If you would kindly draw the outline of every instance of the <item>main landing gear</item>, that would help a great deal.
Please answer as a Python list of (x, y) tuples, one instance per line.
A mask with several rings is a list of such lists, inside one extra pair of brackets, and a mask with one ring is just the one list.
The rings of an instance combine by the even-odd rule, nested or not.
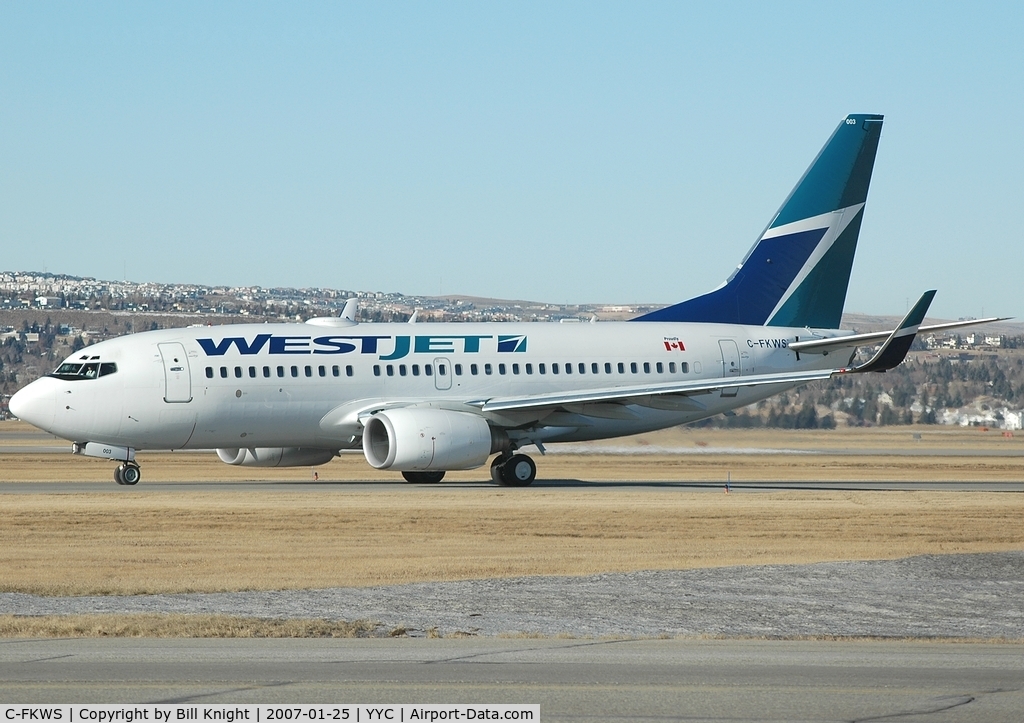
[[(535, 480), (537, 470), (534, 461), (527, 455), (507, 451), (493, 459), (490, 469), (491, 479), (500, 486), (523, 487), (528, 486)], [(402, 476), (407, 482), (415, 484), (435, 484), (441, 482), (445, 475), (445, 471), (403, 471)], [(118, 482), (122, 484), (135, 484), (124, 482)]]
[(131, 486), (137, 484), (141, 478), (141, 473), (139, 465), (133, 462), (124, 462), (115, 469), (114, 478), (116, 483), (120, 485), (126, 485)]
[(534, 480), (536, 476), (536, 466), (533, 460), (527, 455), (506, 453), (498, 455), (491, 463), (491, 478), (497, 485), (518, 487), (529, 486)]

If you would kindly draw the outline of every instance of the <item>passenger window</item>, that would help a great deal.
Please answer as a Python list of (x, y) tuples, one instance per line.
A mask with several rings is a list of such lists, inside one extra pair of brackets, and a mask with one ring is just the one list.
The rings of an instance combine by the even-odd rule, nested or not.
[(525, 371), (527, 375), (532, 375), (533, 373), (533, 367), (532, 363), (526, 363), (525, 366)]
[(651, 371), (651, 366), (649, 362), (645, 362), (644, 364), (643, 362), (643, 367), (644, 373), (649, 374)]
[(318, 367), (318, 375), (321, 377), (326, 377), (326, 367), (322, 365), (321, 365), (319, 366)]
[(221, 378), (228, 378), (228, 371), (227, 367), (221, 367), (220, 370), (220, 374)]
[(263, 372), (263, 378), (267, 378), (271, 377), (271, 370), (269, 366), (264, 366), (262, 370)]
[(552, 374), (558, 374), (559, 372), (559, 363), (555, 363), (550, 366), (552, 367), (551, 368)]
[(285, 370), (284, 366), (278, 366), (277, 369), (277, 376), (282, 379), (285, 375)]
[(474, 363), (470, 365), (471, 376), (472, 375), (478, 375), (478, 365)]
[(664, 367), (662, 362), (658, 362), (656, 365), (656, 370), (658, 374), (664, 373)]
[(572, 364), (570, 363), (566, 363), (565, 366), (565, 373), (568, 374), (572, 374), (573, 372)]
[(340, 367), (337, 365), (333, 365), (332, 368), (332, 376), (335, 377), (339, 377), (340, 375)]
[(539, 363), (538, 368), (539, 374), (543, 375), (546, 374), (546, 367), (544, 363)]
[(604, 365), (604, 369), (606, 374), (611, 374), (612, 372), (612, 367), (611, 363), (605, 363)]
[(674, 374), (676, 371), (676, 367), (675, 362), (669, 362), (668, 368), (670, 373)]
[(500, 375), (505, 375), (506, 373), (506, 365), (503, 363), (499, 363), (498, 367), (498, 371)]
[(387, 376), (392, 377), (390, 376), (394, 376), (394, 369), (393, 365), (389, 364), (385, 366), (385, 368)]
[(592, 373), (594, 374), (598, 374), (599, 372), (599, 367), (598, 363), (592, 363), (591, 368)]
[(206, 367), (206, 377), (211, 379), (214, 378), (214, 371), (212, 367)]
[(433, 372), (433, 368), (431, 364), (428, 364), (424, 365), (424, 372), (426, 376), (432, 376)]
[(411, 368), (412, 374), (414, 376), (419, 376), (420, 374), (420, 368), (418, 364), (413, 364)]
[(299, 371), (297, 366), (294, 365), (290, 367), (290, 371), (291, 375), (293, 378), (297, 378), (299, 375)]
[(380, 365), (373, 365), (373, 372), (374, 376), (378, 376), (378, 378), (381, 374), (381, 370)]
[(117, 368), (115, 363), (102, 363), (100, 366), (100, 372), (99, 376), (102, 377), (111, 374), (116, 373)]
[(513, 363), (512, 366), (512, 372), (515, 376), (516, 375), (520, 374), (520, 367), (518, 363)]
[(399, 368), (399, 372), (400, 376), (407, 376), (407, 367), (405, 364), (401, 364), (398, 368)]
[(235, 378), (241, 378), (243, 375), (243, 371), (241, 367), (236, 366), (234, 369), (234, 374)]
[(578, 372), (583, 375), (586, 371), (586, 364), (584, 363), (579, 363), (578, 366)]
[(304, 373), (307, 378), (311, 377), (313, 376), (312, 367), (308, 365), (304, 366)]
[[(680, 362), (680, 369), (681, 373), (689, 373), (689, 366), (688, 362)], [(699, 365), (695, 365), (695, 371), (700, 372)]]
[(619, 374), (624, 374), (625, 372), (625, 368), (624, 363), (620, 362), (617, 365), (617, 370)]
[(492, 365), (489, 363), (485, 363), (484, 366), (484, 371), (485, 375), (491, 375), (492, 373)]
[(251, 365), (248, 369), (248, 373), (250, 378), (256, 378), (257, 376), (257, 372), (256, 367), (252, 366)]
[(438, 364), (438, 375), (440, 376), (444, 376), (447, 374), (446, 365), (442, 364)]
[(346, 368), (346, 376), (351, 377), (354, 375), (354, 370), (352, 365), (347, 365)]
[(630, 371), (634, 374), (638, 373), (638, 366), (636, 362), (631, 362), (630, 365)]
[(454, 371), (455, 375), (461, 376), (463, 373), (463, 369), (462, 364), (458, 363), (454, 365)]

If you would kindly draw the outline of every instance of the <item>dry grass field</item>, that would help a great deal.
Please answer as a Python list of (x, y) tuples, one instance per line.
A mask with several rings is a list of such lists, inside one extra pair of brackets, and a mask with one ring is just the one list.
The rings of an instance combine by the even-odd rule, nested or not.
[(0, 590), (59, 595), (311, 588), (528, 575), (581, 575), (609, 571), (894, 558), (924, 553), (950, 553), (1021, 549), (1024, 544), (1024, 495), (978, 492), (758, 492), (729, 494), (682, 489), (638, 490), (602, 487), (581, 490), (476, 488), (247, 494), (232, 492), (121, 494), (4, 495), (0, 536)]
[[(1024, 494), (984, 492), (705, 491), (671, 484), (602, 484), (613, 480), (742, 481), (771, 480), (1020, 480), (1024, 475), (1024, 439), (991, 432), (921, 428), (803, 432), (676, 430), (590, 446), (590, 454), (559, 453), (537, 458), (541, 480), (583, 480), (591, 484), (542, 484), (522, 490), (483, 485), (487, 470), (453, 473), (448, 479), (479, 484), (371, 490), (359, 481), (398, 479), (398, 475), (372, 472), (359, 455), (348, 455), (319, 469), (321, 485), (299, 489), (287, 484), (267, 484), (267, 490), (233, 489), (232, 481), (310, 482), (310, 468), (267, 470), (226, 466), (209, 453), (140, 454), (145, 478), (138, 489), (116, 487), (110, 479), (113, 463), (58, 454), (3, 451), (4, 446), (53, 445), (56, 441), (31, 437), (28, 426), (0, 424), (0, 482), (108, 481), (110, 491), (39, 494), (4, 493), (0, 498), (0, 590), (60, 595), (310, 588), (527, 575), (582, 575), (608, 571), (893, 558), (923, 554), (1024, 549)], [(228, 481), (219, 491), (195, 491), (188, 481)], [(143, 491), (148, 481), (182, 481), (171, 491)]]
[[(93, 638), (97, 637), (152, 638), (346, 638), (365, 637), (377, 632), (374, 624), (362, 621), (354, 623), (339, 621), (291, 619), (281, 620), (220, 615), (144, 614), (93, 614), (87, 615), (33, 616), (0, 615), (0, 638)], [(403, 634), (403, 630), (395, 630), (392, 635)]]

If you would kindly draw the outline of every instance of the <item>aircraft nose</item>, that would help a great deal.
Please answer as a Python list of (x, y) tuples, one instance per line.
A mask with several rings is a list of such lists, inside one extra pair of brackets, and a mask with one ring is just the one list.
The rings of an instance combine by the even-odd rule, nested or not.
[(31, 383), (13, 395), (9, 402), (9, 409), (11, 414), (20, 419), (42, 429), (47, 429), (53, 424), (56, 406), (55, 390), (51, 384), (45, 383), (53, 380), (43, 379)]

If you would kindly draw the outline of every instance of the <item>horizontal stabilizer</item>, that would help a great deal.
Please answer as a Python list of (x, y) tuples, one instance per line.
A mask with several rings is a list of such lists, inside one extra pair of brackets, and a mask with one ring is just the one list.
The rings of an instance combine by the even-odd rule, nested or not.
[[(817, 339), (791, 342), (787, 348), (799, 353), (827, 353), (842, 348), (850, 348), (882, 341), (892, 334), (891, 330)], [(919, 326), (918, 334), (925, 334), (972, 326), (976, 326), (1008, 320), (1012, 317), (989, 317), (980, 319), (974, 319), (931, 325)]]

